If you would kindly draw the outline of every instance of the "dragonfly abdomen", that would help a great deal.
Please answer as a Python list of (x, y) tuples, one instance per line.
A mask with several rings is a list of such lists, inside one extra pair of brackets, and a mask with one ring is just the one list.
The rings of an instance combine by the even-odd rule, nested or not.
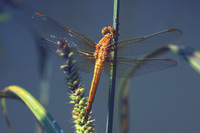
[(101, 61), (103, 60), (97, 59), (95, 65), (94, 73), (93, 78), (91, 85), (91, 86), (88, 99), (87, 104), (85, 116), (85, 121), (87, 121), (88, 117), (89, 114), (92, 106), (92, 104), (94, 100), (95, 94), (97, 89), (101, 74), (103, 67), (103, 63), (105, 62)]

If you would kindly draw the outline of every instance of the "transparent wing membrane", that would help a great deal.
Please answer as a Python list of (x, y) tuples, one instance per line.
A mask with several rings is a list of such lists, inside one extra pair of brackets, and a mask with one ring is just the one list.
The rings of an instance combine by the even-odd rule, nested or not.
[(73, 55), (74, 56), (72, 56), (75, 61), (76, 61), (75, 64), (78, 69), (84, 72), (90, 72), (94, 69), (95, 63), (95, 59), (93, 55), (93, 53), (86, 52), (82, 51), (78, 51), (74, 49), (73, 51), (72, 49)]
[(34, 15), (33, 13), (32, 19), (34, 22), (39, 28), (43, 33), (43, 37), (47, 39), (51, 40), (55, 42), (63, 40), (67, 40), (69, 47), (75, 48), (76, 49), (83, 50), (91, 52), (93, 52), (95, 49), (96, 44), (90, 39), (84, 35), (81, 34), (73, 30), (63, 26), (54, 20), (46, 16), (41, 14), (35, 13)]
[(67, 54), (65, 53), (73, 52), (73, 54), (72, 58), (76, 61), (75, 64), (77, 68), (78, 66), (78, 69), (85, 72), (89, 72), (93, 70), (95, 63), (95, 59), (93, 55), (93, 53), (87, 52), (82, 51), (78, 50), (68, 47), (67, 43), (63, 42), (59, 43), (61, 42), (54, 42), (54, 41), (42, 38), (41, 38), (39, 43), (44, 47), (48, 49), (48, 50), (54, 54), (59, 56), (59, 57), (65, 61), (67, 60), (66, 56), (61, 56), (64, 55), (63, 53)]
[[(173, 60), (169, 59), (150, 58), (141, 58), (137, 59), (131, 58), (117, 58), (117, 64), (116, 69), (117, 67), (116, 76), (119, 77), (127, 77), (128, 74), (130, 77), (139, 75), (144, 74), (151, 72), (157, 71), (169, 68), (175, 66), (176, 66), (177, 62)], [(106, 74), (109, 75), (110, 75), (111, 63), (109, 63), (105, 62), (105, 66), (104, 68)], [(111, 58), (110, 61), (111, 62), (112, 62)]]
[(169, 29), (171, 30), (167, 30), (150, 35), (138, 38), (131, 39), (122, 41), (119, 41), (117, 47), (118, 45), (118, 56), (127, 57), (129, 57), (137, 55), (142, 55), (152, 51), (152, 50), (161, 46), (167, 45), (168, 44), (180, 37), (182, 35), (182, 31), (181, 31), (177, 29)]

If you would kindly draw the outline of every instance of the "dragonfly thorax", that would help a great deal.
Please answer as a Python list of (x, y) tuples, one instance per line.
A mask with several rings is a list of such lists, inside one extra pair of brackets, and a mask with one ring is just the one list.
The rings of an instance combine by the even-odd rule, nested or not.
[(112, 35), (110, 33), (106, 33), (108, 34), (104, 35), (104, 37), (100, 40), (96, 46), (96, 51), (95, 49), (94, 57), (97, 59), (101, 59), (99, 60), (105, 61), (105, 60), (109, 54), (111, 49), (110, 47), (112, 46), (111, 41), (112, 43)]

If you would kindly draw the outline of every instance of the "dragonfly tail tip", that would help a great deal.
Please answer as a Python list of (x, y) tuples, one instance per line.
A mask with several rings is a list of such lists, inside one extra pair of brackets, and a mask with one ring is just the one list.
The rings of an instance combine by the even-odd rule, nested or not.
[(39, 13), (35, 13), (35, 14), (40, 16), (44, 16), (44, 15)]

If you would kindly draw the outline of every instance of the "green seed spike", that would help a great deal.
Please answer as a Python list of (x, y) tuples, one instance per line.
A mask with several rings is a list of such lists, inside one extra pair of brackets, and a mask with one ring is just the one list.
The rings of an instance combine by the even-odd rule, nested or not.
[(85, 114), (85, 110), (81, 110), (80, 112), (81, 114)]
[(71, 68), (71, 72), (72, 71), (76, 70), (76, 66), (74, 66)]
[(75, 120), (79, 119), (79, 117), (75, 115), (72, 115), (72, 116)]
[(80, 93), (80, 89), (76, 89), (75, 91), (75, 95), (79, 95)]
[(73, 101), (68, 102), (71, 104), (75, 104), (77, 102)]
[(79, 104), (79, 108), (82, 109), (84, 108), (84, 106)]
[(76, 60), (74, 60), (73, 59), (72, 64), (75, 64), (76, 62)]
[(78, 94), (78, 96), (76, 96), (76, 100), (81, 100), (81, 98)]
[[(75, 124), (75, 128), (78, 129), (80, 125), (79, 124)], [(76, 123), (76, 122), (75, 121), (75, 123)]]
[(84, 132), (85, 130), (84, 131), (84, 126), (82, 126), (81, 128), (80, 126), (80, 131)]
[(74, 109), (78, 112), (82, 111), (80, 109), (75, 107)]
[(78, 108), (76, 107), (73, 108), (74, 111), (78, 111)]
[[(77, 130), (81, 130), (82, 126), (78, 125), (76, 127)], [(82, 133), (82, 132), (81, 131), (81, 133)]]
[(80, 100), (79, 104), (82, 105), (86, 102), (82, 101), (84, 100)]
[(83, 92), (84, 90), (84, 88), (79, 87), (80, 92)]
[(69, 86), (73, 86), (73, 83), (69, 82), (66, 84)]
[(80, 85), (81, 89), (82, 88), (86, 87), (84, 85)]
[(73, 114), (78, 116), (80, 113), (79, 112), (73, 111)]
[(68, 56), (70, 59), (72, 57), (73, 53), (74, 52), (70, 52)]
[(82, 115), (80, 112), (78, 116), (81, 118), (83, 117), (83, 113)]
[(68, 77), (70, 77), (70, 79), (72, 79), (74, 75), (78, 74), (76, 72), (78, 71), (73, 71), (75, 72), (71, 72)]
[(78, 89), (77, 89), (75, 93), (75, 95), (81, 95), (82, 92)]
[(72, 93), (74, 92), (74, 87), (70, 86), (68, 86), (69, 92)]
[(87, 131), (91, 131), (92, 129), (92, 127), (88, 127), (87, 130)]
[(75, 104), (75, 107), (79, 107), (80, 105), (79, 104)]
[(64, 51), (63, 53), (62, 51), (59, 55), (60, 57), (61, 55), (61, 57), (65, 55)]
[(82, 100), (86, 101), (86, 98), (84, 97), (83, 96)]
[(70, 80), (69, 74), (66, 78), (65, 76), (65, 78), (67, 81)]
[(76, 98), (77, 97), (73, 97), (74, 98), (70, 98), (72, 99), (70, 100), (77, 101)]
[(75, 77), (76, 74), (77, 76), (78, 71), (76, 68), (73, 72)]
[(77, 124), (81, 124), (82, 119), (81, 121), (81, 119), (78, 119), (76, 120)]
[[(76, 80), (80, 81), (81, 79), (80, 75), (81, 74), (77, 73), (77, 79)], [(82, 87), (83, 88), (84, 88), (83, 84)]]
[(78, 79), (79, 78), (80, 80), (79, 75), (80, 74), (76, 74), (72, 79), (74, 81)]
[(79, 95), (82, 97), (83, 97), (85, 92), (83, 92)]
[(76, 102), (76, 99), (75, 98), (71, 98), (72, 101)]
[(60, 69), (65, 70), (67, 67), (67, 65), (62, 65), (61, 64)]
[(74, 95), (70, 95), (69, 98), (71, 99), (76, 97)]
[(75, 87), (79, 82), (78, 81), (74, 81), (73, 84)]
[(74, 82), (70, 79), (65, 81), (66, 84)]
[(87, 121), (86, 125), (88, 125), (88, 127), (91, 123), (91, 121)]
[(69, 75), (68, 73), (67, 79), (68, 81), (72, 79), (73, 76), (71, 72)]

